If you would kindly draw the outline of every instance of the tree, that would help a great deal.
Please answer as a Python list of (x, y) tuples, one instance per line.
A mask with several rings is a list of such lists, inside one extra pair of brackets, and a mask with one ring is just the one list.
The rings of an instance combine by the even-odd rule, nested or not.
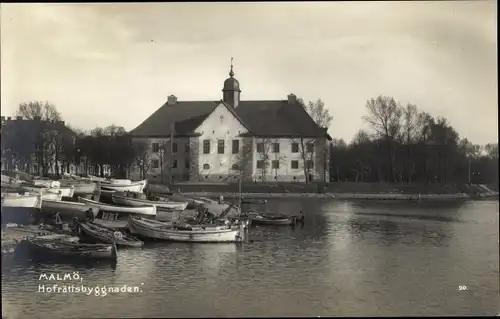
[(388, 169), (394, 183), (396, 182), (395, 160), (394, 142), (400, 132), (401, 126), (401, 121), (402, 110), (398, 106), (394, 98), (385, 96), (380, 96), (375, 99), (371, 99), (367, 101), (366, 107), (369, 113), (367, 116), (363, 116), (363, 119), (370, 124), (376, 136), (384, 140), (386, 144), (388, 161), (389, 166)]
[(235, 161), (232, 166), (232, 170), (236, 171), (241, 181), (242, 180), (252, 177), (252, 165), (253, 157), (252, 140), (250, 139), (242, 139), (242, 145), (238, 153), (235, 157)]
[[(306, 105), (303, 100), (299, 97), (298, 102), (310, 116), (318, 128), (318, 136), (311, 138), (305, 141), (303, 137), (292, 139), (292, 143), (295, 143), (299, 145), (299, 151), (304, 173), (306, 183), (311, 182), (309, 177), (312, 169), (317, 166), (318, 173), (322, 168), (323, 174), (323, 180), (326, 181), (329, 152), (328, 146), (326, 142), (327, 131), (333, 119), (328, 110), (325, 106), (323, 101), (319, 99), (314, 102), (311, 101)], [(314, 152), (307, 152), (312, 148)], [(313, 159), (316, 155), (316, 160)]]
[(151, 165), (150, 160), (150, 153), (149, 151), (150, 147), (150, 143), (146, 140), (142, 140), (138, 141), (134, 141), (133, 143), (133, 147), (135, 156), (135, 159), (140, 170), (140, 175), (142, 180), (147, 178), (147, 174), (149, 170)]
[(268, 171), (270, 164), (269, 159), (270, 161), (270, 156), (269, 156), (271, 148), (272, 143), (271, 139), (267, 138), (260, 138), (256, 140), (257, 148), (257, 154), (258, 160), (258, 164), (260, 160), (260, 165), (258, 165), (261, 173), (261, 181), (265, 182), (268, 172)]
[(47, 176), (51, 168), (57, 176), (60, 172), (59, 166), (64, 145), (69, 145), (71, 136), (71, 131), (66, 128), (61, 120), (61, 115), (54, 105), (47, 102), (35, 101), (30, 102), (25, 102), (20, 104), (17, 111), (17, 115), (29, 120), (34, 120), (32, 128), (34, 136), (36, 137), (36, 141), (30, 141), (30, 143), (34, 142), (36, 146), (35, 151), (39, 169), (41, 165), (43, 176)]

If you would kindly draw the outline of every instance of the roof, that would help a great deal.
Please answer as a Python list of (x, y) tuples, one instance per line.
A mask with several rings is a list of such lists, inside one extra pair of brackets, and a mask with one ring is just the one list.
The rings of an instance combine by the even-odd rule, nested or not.
[(194, 135), (194, 131), (213, 111), (220, 103), (224, 104), (242, 123), (249, 131), (248, 135), (255, 136), (284, 137), (316, 137), (325, 135), (325, 130), (317, 126), (315, 122), (298, 102), (290, 103), (286, 100), (269, 100), (265, 101), (240, 101), (237, 107), (233, 108), (226, 103), (219, 101), (180, 101), (172, 105), (166, 103), (162, 106), (136, 128), (129, 133), (134, 137), (157, 137), (170, 135), (170, 125), (175, 122), (175, 136)]

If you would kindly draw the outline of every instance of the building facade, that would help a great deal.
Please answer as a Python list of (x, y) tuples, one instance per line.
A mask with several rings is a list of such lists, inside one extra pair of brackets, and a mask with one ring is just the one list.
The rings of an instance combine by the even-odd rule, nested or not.
[(236, 180), (241, 176), (244, 180), (263, 181), (283, 181), (328, 180), (328, 148), (330, 137), (327, 133), (327, 129), (318, 126), (293, 94), (288, 95), (287, 100), (259, 101), (240, 101), (241, 92), (239, 83), (234, 77), (233, 67), (224, 83), (223, 90), (223, 99), (219, 101), (178, 101), (174, 95), (169, 96), (166, 103), (130, 133), (134, 144), (142, 144), (147, 153), (131, 172), (131, 178), (135, 179), (146, 178), (159, 181), (226, 181)]

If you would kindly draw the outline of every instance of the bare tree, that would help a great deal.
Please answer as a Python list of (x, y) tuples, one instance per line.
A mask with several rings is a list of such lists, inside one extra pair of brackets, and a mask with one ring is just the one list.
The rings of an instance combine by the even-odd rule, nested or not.
[(42, 121), (61, 121), (61, 115), (54, 105), (47, 102), (37, 101), (31, 101), (29, 102), (24, 102), (19, 105), (17, 112), (17, 116), (23, 116), (24, 118), (32, 120), (39, 117)]
[[(274, 170), (275, 179), (277, 179), (279, 167), (282, 165), (287, 163), (286, 159), (288, 158), (285, 156), (280, 155), (279, 148), (277, 153), (273, 148), (271, 154), (272, 161), (271, 164), (271, 169)], [(274, 139), (276, 140), (272, 141), (273, 144), (277, 143), (279, 146), (279, 139)], [(275, 168), (272, 164), (273, 162), (278, 164), (277, 165)]]
[(380, 96), (375, 99), (368, 100), (366, 105), (369, 115), (362, 117), (366, 122), (370, 124), (375, 133), (376, 136), (383, 139), (386, 143), (389, 168), (393, 182), (396, 182), (394, 147), (393, 143), (398, 136), (401, 128), (401, 122), (402, 110), (398, 106), (394, 98), (385, 96)]
[(241, 181), (246, 178), (251, 177), (252, 173), (252, 166), (253, 154), (252, 143), (251, 138), (247, 140), (243, 140), (242, 146), (238, 154), (236, 154), (235, 162), (232, 167), (232, 170), (236, 171)]
[(270, 161), (270, 156), (269, 156), (271, 148), (272, 142), (272, 140), (268, 138), (260, 138), (256, 140), (258, 161), (260, 161), (261, 165), (260, 164), (261, 176), (261, 181), (265, 181), (268, 171), (270, 164), (269, 159)]
[(414, 147), (421, 137), (422, 128), (424, 121), (424, 115), (418, 112), (417, 106), (411, 104), (407, 104), (406, 108), (402, 108), (402, 125), (400, 134), (402, 143), (406, 149), (406, 159), (405, 163), (406, 168), (407, 182), (410, 183), (412, 182), (412, 178), (415, 173), (416, 160), (413, 157)]
[[(303, 138), (292, 139), (292, 142), (299, 144), (299, 150), (302, 161), (302, 166), (304, 167), (304, 171), (306, 183), (310, 182), (310, 174), (313, 169), (313, 166), (316, 166), (316, 171), (322, 171), (323, 181), (326, 181), (328, 166), (329, 149), (326, 140), (327, 131), (333, 119), (323, 101), (319, 99), (314, 102), (311, 101), (306, 105), (303, 100), (299, 98), (298, 101), (316, 124), (318, 128), (324, 131), (318, 130), (318, 136), (305, 143)], [(312, 153), (307, 152), (308, 144), (313, 145), (308, 147), (311, 148), (315, 151)]]
[(150, 161), (151, 157), (150, 148), (150, 143), (146, 140), (141, 140), (139, 141), (134, 141), (133, 145), (136, 161), (138, 166), (140, 170), (140, 179), (146, 179), (151, 165)]

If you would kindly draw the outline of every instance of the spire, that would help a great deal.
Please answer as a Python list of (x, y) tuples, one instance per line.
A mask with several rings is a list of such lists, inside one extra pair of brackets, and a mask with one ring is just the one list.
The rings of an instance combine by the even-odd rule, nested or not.
[(233, 77), (234, 76), (233, 67), (233, 57), (231, 57), (231, 68), (229, 73), (230, 77)]

